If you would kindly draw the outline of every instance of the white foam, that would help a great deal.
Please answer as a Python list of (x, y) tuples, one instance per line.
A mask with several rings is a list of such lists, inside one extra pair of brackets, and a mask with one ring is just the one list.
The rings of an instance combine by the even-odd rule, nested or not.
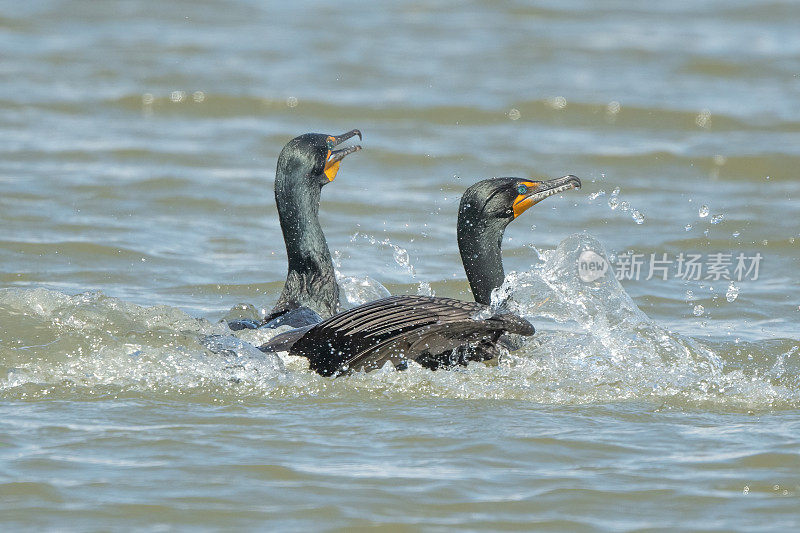
[[(607, 259), (603, 245), (586, 233), (567, 237), (556, 249), (542, 253), (543, 262), (527, 271), (509, 273), (503, 286), (494, 292), (493, 309), (513, 310), (531, 319), (538, 331), (518, 351), (504, 356), (495, 367), (477, 363), (452, 371), (433, 372), (412, 363), (407, 370), (399, 372), (389, 368), (332, 379), (315, 375), (302, 358), (267, 356), (254, 348), (282, 330), (243, 330), (232, 335), (227, 325), (193, 317), (169, 306), (143, 307), (93, 292), (73, 296), (43, 289), (0, 289), (0, 394), (4, 398), (62, 397), (84, 399), (105, 395), (166, 396), (184, 396), (202, 401), (232, 402), (283, 396), (358, 397), (377, 395), (479, 399), (512, 399), (542, 403), (571, 404), (630, 401), (682, 407), (710, 404), (723, 408), (751, 409), (800, 406), (800, 382), (797, 375), (797, 347), (778, 343), (733, 343), (711, 346), (670, 331), (647, 317), (610, 272), (594, 281), (583, 281), (578, 273), (578, 257), (588, 249)], [(354, 279), (345, 281), (343, 290), (355, 304), (383, 295), (382, 286)], [(224, 353), (212, 354), (201, 341), (216, 335)]]

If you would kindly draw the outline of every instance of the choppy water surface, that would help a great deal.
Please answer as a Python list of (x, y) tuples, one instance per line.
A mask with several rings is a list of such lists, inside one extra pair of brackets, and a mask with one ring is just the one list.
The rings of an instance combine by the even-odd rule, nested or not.
[[(0, 521), (4, 528), (110, 529), (192, 527), (344, 528), (388, 525), (435, 529), (631, 530), (636, 529), (770, 530), (800, 527), (800, 285), (798, 279), (800, 128), (800, 8), (795, 2), (621, 2), (451, 3), (296, 6), (210, 0), (203, 2), (28, 2), (0, 7)], [(203, 335), (229, 333), (220, 318), (271, 307), (285, 277), (285, 258), (272, 195), (275, 160), (284, 142), (303, 131), (339, 133), (356, 127), (364, 131), (363, 151), (347, 159), (335, 182), (324, 189), (321, 216), (349, 306), (392, 291), (469, 297), (454, 238), (459, 193), (476, 180), (494, 175), (581, 176), (585, 187), (547, 200), (510, 225), (504, 244), (507, 283), (497, 294), (537, 324), (537, 337), (493, 367), (477, 364), (456, 372), (382, 370), (333, 380), (310, 374), (301, 360), (269, 358), (249, 348), (271, 334), (248, 331), (227, 340), (231, 352), (214, 356), (198, 341)], [(651, 254), (674, 261), (680, 253), (762, 256), (758, 278), (681, 280), (676, 271), (648, 277)], [(586, 249), (616, 265), (630, 253), (646, 258), (639, 279), (581, 281), (575, 264)]]

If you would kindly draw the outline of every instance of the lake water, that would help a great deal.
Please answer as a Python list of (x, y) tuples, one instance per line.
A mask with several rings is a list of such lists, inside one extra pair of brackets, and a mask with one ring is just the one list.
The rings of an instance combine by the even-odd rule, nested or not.
[[(0, 527), (5, 530), (347, 529), (383, 526), (406, 530), (788, 530), (800, 527), (800, 229), (800, 5), (790, 0), (641, 3), (628, 1), (286, 3), (245, 1), (71, 1), (0, 2)], [(238, 355), (213, 355), (197, 341), (203, 335), (228, 332), (221, 318), (269, 309), (282, 287), (287, 265), (272, 192), (276, 156), (287, 140), (308, 131), (334, 134), (361, 128), (364, 150), (349, 157), (323, 195), (320, 216), (349, 305), (376, 297), (384, 290), (470, 298), (454, 240), (458, 197), (469, 184), (489, 176), (582, 177), (584, 187), (543, 201), (510, 225), (503, 244), (508, 290), (517, 309), (537, 325), (537, 336), (493, 367), (478, 363), (454, 372), (384, 370), (332, 379), (311, 374), (300, 360), (261, 357), (242, 345)], [(590, 283), (581, 279), (576, 264), (587, 249), (616, 270)], [(246, 331), (239, 338), (257, 344), (271, 333)], [(703, 272), (686, 271), (690, 254)]]

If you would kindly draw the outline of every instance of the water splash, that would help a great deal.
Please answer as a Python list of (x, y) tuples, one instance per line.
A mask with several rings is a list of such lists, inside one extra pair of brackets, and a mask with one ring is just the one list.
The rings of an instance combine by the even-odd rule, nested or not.
[(616, 210), (619, 206), (619, 202), (618, 197), (620, 190), (617, 186), (612, 192), (609, 198), (608, 203), (609, 207), (613, 210)]
[(418, 289), (417, 294), (423, 296), (435, 296), (435, 292), (429, 283), (424, 281), (420, 283)]
[(737, 299), (739, 292), (739, 287), (735, 285), (733, 281), (731, 281), (727, 289), (726, 294), (726, 299), (729, 303), (733, 302)]
[(0, 379), (0, 396), (20, 398), (60, 396), (92, 397), (150, 391), (175, 394), (194, 391), (225, 390), (235, 383), (257, 380), (274, 386), (284, 374), (283, 364), (276, 356), (254, 351), (249, 344), (227, 341), (227, 351), (221, 355), (211, 354), (200, 342), (208, 336), (226, 337), (230, 332), (226, 324), (191, 317), (179, 309), (166, 306), (143, 307), (95, 292), (72, 296), (44, 289), (0, 289), (0, 368), (6, 379)]
[[(511, 273), (493, 296), (492, 308), (513, 310), (529, 318), (538, 327), (536, 336), (526, 339), (521, 349), (501, 358), (495, 367), (478, 363), (450, 372), (432, 372), (412, 363), (403, 373), (388, 367), (374, 373), (358, 373), (338, 379), (323, 378), (309, 371), (306, 360), (292, 357), (270, 358), (253, 348), (279, 332), (272, 330), (242, 330), (233, 339), (226, 325), (192, 317), (168, 306), (142, 307), (94, 292), (70, 296), (55, 291), (16, 289), (0, 290), (0, 397), (8, 399), (134, 397), (181, 397), (204, 402), (263, 401), (264, 397), (307, 396), (348, 399), (375, 395), (405, 398), (513, 399), (540, 403), (569, 404), (632, 401), (679, 407), (703, 405), (750, 409), (800, 406), (797, 342), (786, 339), (780, 342), (708, 344), (675, 333), (655, 323), (638, 308), (609, 269), (607, 274), (589, 282), (580, 280), (576, 262), (581, 253), (590, 249), (606, 262), (608, 256), (598, 241), (585, 233), (566, 238), (555, 250), (542, 252), (544, 262), (528, 271)], [(214, 355), (199, 341), (211, 335), (223, 353)]]
[[(792, 405), (800, 403), (800, 386), (774, 383), (762, 377), (758, 368), (747, 374), (733, 364), (728, 366), (718, 353), (695, 340), (670, 331), (656, 324), (640, 310), (611, 273), (591, 282), (582, 282), (577, 271), (578, 256), (589, 249), (607, 260), (607, 255), (599, 242), (588, 234), (578, 234), (565, 239), (557, 249), (548, 253), (544, 264), (530, 271), (508, 274), (502, 290), (494, 292), (493, 305), (510, 305), (507, 301), (509, 291), (517, 312), (529, 317), (538, 327), (539, 335), (521, 351), (508, 356), (508, 364), (523, 373), (549, 392), (551, 399), (570, 397), (572, 401), (609, 401), (634, 398), (677, 403), (707, 402), (742, 405), (788, 403)], [(549, 331), (545, 319), (552, 321)], [(687, 290), (687, 298), (694, 297)]]
[(409, 255), (406, 249), (400, 247), (395, 245), (391, 245), (387, 239), (386, 243), (390, 245), (394, 248), (393, 253), (393, 257), (396, 263), (407, 270), (414, 277), (413, 265), (412, 267), (410, 260)]
[(588, 200), (592, 201), (596, 200), (599, 197), (605, 195), (605, 190), (601, 189), (597, 191), (588, 195)]
[(340, 289), (340, 303), (345, 308), (353, 307), (374, 300), (390, 296), (390, 291), (384, 287), (381, 283), (368, 276), (359, 277), (351, 276), (341, 276), (337, 270), (337, 279)]
[[(389, 296), (390, 292), (379, 282), (368, 276), (359, 277), (346, 275), (341, 272), (342, 265), (341, 258), (341, 252), (338, 250), (334, 250), (332, 259), (334, 267), (334, 271), (340, 290), (340, 305), (346, 309), (352, 307), (377, 299)], [(350, 241), (355, 240), (358, 234), (354, 234)]]
[[(417, 278), (416, 272), (407, 249), (392, 243), (388, 238), (378, 239), (371, 235), (357, 232), (351, 236), (351, 242), (355, 242), (360, 239), (369, 243), (370, 245), (388, 248), (392, 251), (392, 257), (395, 263), (401, 267), (413, 281)], [(348, 296), (348, 301), (353, 305), (355, 305), (379, 298), (385, 297), (390, 295), (389, 291), (378, 282), (367, 277), (374, 290), (360, 296), (356, 295), (352, 302)], [(420, 280), (417, 294), (434, 296), (429, 283)], [(337, 277), (340, 275), (337, 271)], [(349, 278), (355, 280), (357, 278)]]
[(351, 236), (351, 242), (355, 242), (359, 239), (365, 240), (370, 244), (374, 246), (378, 246), (390, 248), (392, 251), (394, 261), (406, 271), (412, 278), (416, 278), (416, 274), (407, 250), (393, 243), (387, 238), (380, 240), (371, 235), (357, 232)]
[[(609, 198), (608, 203), (609, 207), (613, 210), (619, 209), (622, 212), (630, 213), (632, 219), (635, 223), (640, 225), (644, 223), (645, 219), (645, 215), (637, 209), (632, 208), (631, 204), (627, 201), (620, 201), (619, 196), (621, 188), (617, 187), (612, 192)], [(597, 196), (590, 195), (590, 200), (594, 200)]]

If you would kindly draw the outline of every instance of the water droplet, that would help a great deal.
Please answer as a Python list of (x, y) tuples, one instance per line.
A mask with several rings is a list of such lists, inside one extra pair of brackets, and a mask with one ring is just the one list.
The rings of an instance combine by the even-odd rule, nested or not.
[(149, 105), (153, 104), (154, 100), (154, 95), (151, 93), (144, 93), (142, 96), (142, 103), (145, 105)]
[(185, 99), (186, 93), (183, 91), (179, 91), (175, 90), (177, 91), (172, 91), (170, 95), (170, 99), (172, 102), (177, 103), (181, 102)]
[(638, 224), (643, 224), (645, 219), (644, 215), (640, 212), (638, 210), (634, 210), (631, 215), (634, 221)]
[(728, 302), (732, 302), (736, 300), (738, 296), (739, 292), (739, 288), (732, 282), (731, 282), (726, 292), (726, 298)]
[(692, 224), (686, 224), (684, 228), (687, 232), (691, 230), (693, 228)]
[(291, 96), (286, 99), (286, 105), (291, 108), (295, 108), (298, 104), (298, 100), (295, 96)]
[(617, 101), (612, 101), (606, 106), (606, 110), (607, 114), (611, 115), (615, 115), (618, 114), (621, 108), (621, 104)]
[(707, 109), (703, 109), (696, 117), (695, 121), (697, 126), (702, 128), (706, 128), (710, 125), (711, 117), (711, 112)]
[(514, 108), (511, 108), (507, 113), (508, 118), (514, 121), (515, 121), (521, 118), (521, 113), (518, 109)]
[(564, 109), (567, 105), (567, 101), (565, 97), (561, 96), (558, 96), (547, 100), (547, 105), (552, 108), (559, 110)]
[(417, 293), (418, 295), (429, 296), (433, 296), (435, 295), (429, 283), (424, 281), (420, 282)]
[(589, 199), (592, 200), (594, 200), (599, 197), (605, 195), (605, 191), (601, 189), (594, 193), (592, 193), (589, 195)]
[(619, 205), (620, 209), (623, 211), (627, 212), (630, 208), (630, 203), (626, 201), (622, 201)]
[(714, 163), (718, 166), (723, 166), (726, 162), (726, 157), (722, 155), (718, 154), (713, 157), (713, 159)]
[(704, 314), (704, 307), (699, 304), (694, 306), (693, 310), (693, 314), (696, 316), (700, 316)]
[(708, 216), (710, 211), (709, 212), (709, 207), (704, 204), (699, 208), (698, 213), (699, 217), (704, 218)]
[(740, 236), (742, 234), (738, 231), (735, 232), (734, 233), (733, 231), (732, 236), (735, 238)]
[(192, 98), (194, 102), (199, 103), (203, 102), (205, 99), (205, 95), (203, 91), (196, 91), (192, 94)]
[(618, 196), (620, 191), (619, 186), (612, 191), (612, 192), (608, 201), (608, 205), (612, 210), (616, 210), (619, 206)]
[(694, 296), (694, 294), (692, 290), (691, 289), (687, 289), (685, 293), (687, 300), (692, 300)]
[(404, 248), (396, 247), (393, 253), (394, 260), (401, 266), (405, 266), (409, 265), (410, 260), (409, 259), (408, 253)]
[(717, 224), (723, 220), (724, 216), (723, 214), (716, 214), (712, 216), (710, 220), (711, 224)]

